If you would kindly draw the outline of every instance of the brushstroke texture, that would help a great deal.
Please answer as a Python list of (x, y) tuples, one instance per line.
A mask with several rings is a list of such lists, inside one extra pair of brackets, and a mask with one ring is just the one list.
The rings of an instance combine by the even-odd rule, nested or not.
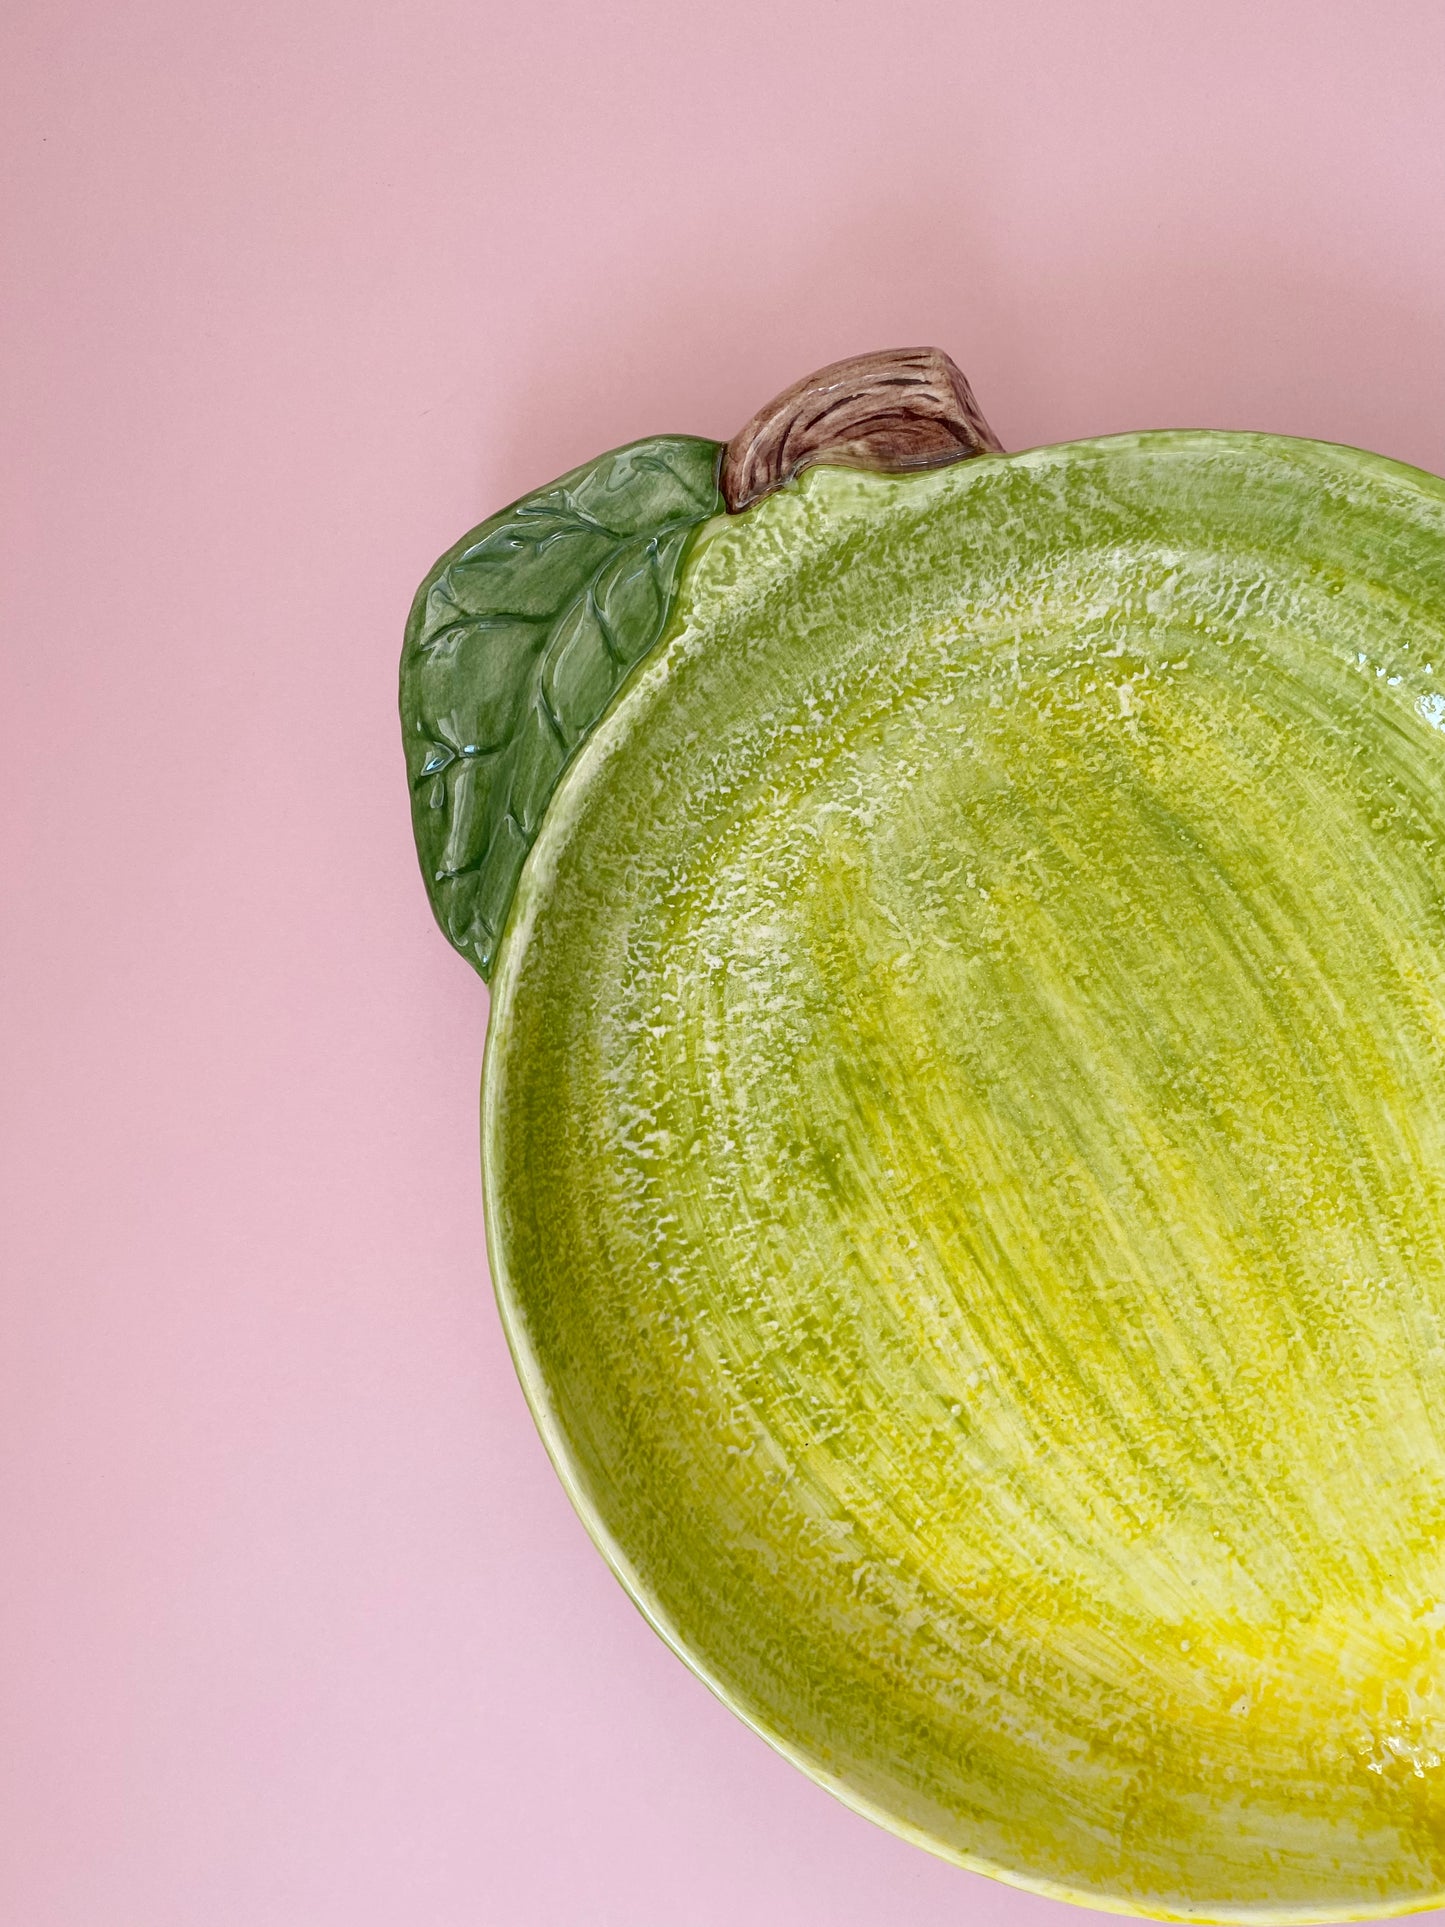
[(1426, 1904), (1445, 1884), (1445, 485), (1366, 455), (1261, 437), (1169, 434), (1117, 438), (894, 480), (825, 469), (697, 538), (668, 634), (571, 766), (528, 860), (498, 972), (484, 1096), (490, 1247), (518, 1363), (549, 1444), (594, 1533), (658, 1626), (739, 1711), (841, 1795), (937, 1850), (1048, 1892), (1191, 1919), (1328, 1919)]

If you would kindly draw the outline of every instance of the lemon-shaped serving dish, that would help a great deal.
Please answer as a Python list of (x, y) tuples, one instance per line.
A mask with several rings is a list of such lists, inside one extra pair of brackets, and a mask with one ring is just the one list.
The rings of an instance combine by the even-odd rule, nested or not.
[[(494, 975), (482, 1108), (492, 1272), (523, 1383), (556, 1464), (599, 1546), (657, 1629), (743, 1718), (849, 1803), (939, 1853), (1033, 1889), (1127, 1912), (1206, 1920), (1330, 1921), (1437, 1904), (1445, 1892), (1445, 483), (1376, 457), (1320, 444), (1215, 432), (1131, 435), (1003, 456), (962, 400), (951, 461), (908, 474), (868, 472), (854, 443), (782, 460), (753, 498), (708, 443), (646, 443), (533, 499), (581, 529), (516, 535), (523, 503), (444, 557), (417, 598), (402, 689), (419, 836), (434, 898), (458, 945)], [(594, 629), (611, 668), (578, 668)]]

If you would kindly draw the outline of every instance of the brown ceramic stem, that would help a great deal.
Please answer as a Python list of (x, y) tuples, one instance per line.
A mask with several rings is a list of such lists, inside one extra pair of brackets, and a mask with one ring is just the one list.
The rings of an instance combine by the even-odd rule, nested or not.
[(929, 469), (1002, 449), (980, 412), (966, 378), (947, 354), (931, 347), (876, 352), (834, 363), (794, 384), (759, 411), (725, 447), (719, 483), (729, 512), (736, 513), (786, 483), (807, 467), (821, 463), (893, 473)]

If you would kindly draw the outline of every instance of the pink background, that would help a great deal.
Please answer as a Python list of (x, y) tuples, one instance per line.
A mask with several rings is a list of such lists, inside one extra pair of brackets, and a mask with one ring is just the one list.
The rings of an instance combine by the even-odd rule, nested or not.
[(1201, 0), (472, 0), (8, 0), (0, 59), (5, 236), (3, 664), (4, 1274), (0, 1360), (0, 1927), (1059, 1927), (1061, 1909), (945, 1867), (844, 1811), (736, 1723), (652, 1636), (588, 1545), (531, 1432), (485, 1283), (475, 1110), (486, 995), (432, 928), (411, 851), (393, 700), (398, 638), (412, 587), (437, 552), (480, 515), (604, 447), (658, 428), (726, 435), (785, 381), (838, 354), (918, 340), (950, 348), (1009, 446), (1142, 425), (1241, 425), (1348, 440), (1445, 468), (1445, 11), (1438, 0)]

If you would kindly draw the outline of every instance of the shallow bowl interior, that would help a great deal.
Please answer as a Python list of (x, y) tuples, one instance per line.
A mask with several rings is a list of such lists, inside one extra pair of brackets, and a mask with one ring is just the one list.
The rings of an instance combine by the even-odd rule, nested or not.
[(553, 1455), (599, 1544), (658, 1628), (740, 1714), (848, 1801), (936, 1850), (1030, 1887), (1128, 1911), (1206, 1919), (1331, 1920), (1429, 1905), (1445, 1886), (1445, 485), (1373, 457), (1274, 438), (1184, 434), (1114, 438), (895, 480), (824, 469), (700, 538), (671, 628), (569, 771), (528, 860), (496, 978), (483, 1101), (488, 1223), (494, 1273), (522, 1377)]

